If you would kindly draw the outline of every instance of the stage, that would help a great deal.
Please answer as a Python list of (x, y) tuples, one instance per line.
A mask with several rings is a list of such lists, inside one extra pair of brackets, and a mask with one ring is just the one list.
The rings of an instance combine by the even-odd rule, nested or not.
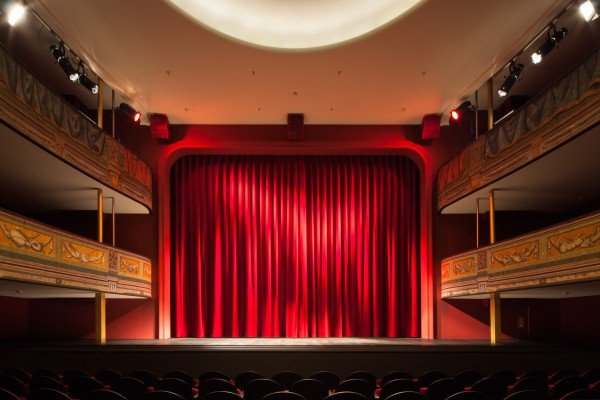
[(342, 375), (362, 369), (381, 375), (392, 370), (403, 370), (414, 375), (433, 369), (439, 369), (451, 375), (466, 369), (472, 369), (489, 372), (503, 368), (520, 370), (535, 369), (553, 370), (566, 367), (582, 370), (599, 366), (600, 348), (586, 345), (539, 343), (509, 340), (493, 346), (487, 340), (435, 340), (400, 338), (221, 338), (199, 339), (185, 338), (160, 340), (110, 340), (104, 345), (98, 345), (90, 341), (3, 342), (0, 346), (0, 367), (17, 366), (26, 368), (47, 367), (59, 370), (75, 367), (91, 371), (109, 368), (125, 371), (137, 369), (147, 369), (160, 373), (176, 369), (185, 370), (195, 374), (208, 370), (220, 370), (233, 375), (245, 370), (256, 370), (266, 375), (285, 370), (292, 370), (306, 376), (318, 370), (330, 370)]

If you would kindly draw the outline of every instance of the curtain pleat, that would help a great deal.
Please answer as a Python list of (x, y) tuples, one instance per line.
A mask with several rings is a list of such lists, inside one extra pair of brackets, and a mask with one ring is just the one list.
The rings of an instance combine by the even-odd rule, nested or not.
[(419, 201), (419, 172), (415, 164), (404, 156), (207, 156), (193, 155), (178, 159), (172, 170), (172, 281), (173, 331), (175, 337), (418, 337), (420, 324), (418, 283)]

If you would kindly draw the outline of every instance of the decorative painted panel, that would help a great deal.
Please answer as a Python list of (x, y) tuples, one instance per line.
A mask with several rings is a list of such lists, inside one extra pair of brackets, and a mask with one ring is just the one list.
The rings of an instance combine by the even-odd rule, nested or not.
[(600, 50), (598, 50), (557, 82), (545, 92), (535, 98), (511, 116), (507, 118), (444, 164), (438, 171), (438, 211), (452, 203), (515, 171), (523, 166), (553, 150), (600, 122)]
[(152, 209), (152, 176), (149, 166), (103, 131), (58, 95), (53, 92), (28, 71), (0, 45), (0, 119), (16, 129), (21, 134), (56, 156), (105, 185), (139, 202), (148, 208)]
[(152, 265), (147, 258), (91, 240), (67, 233), (0, 209), (0, 279), (8, 279), (55, 286), (61, 286), (91, 291), (151, 297)]
[(528, 288), (545, 285), (595, 280), (600, 280), (600, 211), (593, 214), (550, 228), (444, 259), (441, 264), (442, 297), (452, 297)]

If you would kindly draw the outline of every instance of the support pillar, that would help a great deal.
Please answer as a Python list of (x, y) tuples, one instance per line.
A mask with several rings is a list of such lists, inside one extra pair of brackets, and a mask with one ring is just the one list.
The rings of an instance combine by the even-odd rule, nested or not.
[(101, 244), (103, 241), (103, 194), (102, 189), (97, 189), (97, 224), (98, 240)]
[(493, 111), (494, 113), (493, 102), (494, 98), (493, 93), (493, 81), (491, 77), (487, 82), (487, 91), (488, 119), (487, 117), (488, 123), (488, 130), (492, 129), (494, 125), (494, 116)]
[(95, 296), (95, 342), (98, 344), (106, 344), (106, 297), (105, 293), (96, 293)]
[(494, 292), (490, 294), (490, 343), (495, 344), (499, 343), (501, 338), (501, 301), (500, 292)]
[(98, 89), (97, 97), (98, 101), (97, 119), (97, 123), (98, 127), (102, 129), (103, 127), (103, 81), (99, 76), (98, 78), (98, 83), (97, 81)]
[(494, 244), (495, 242), (495, 206), (494, 189), (490, 189), (489, 193), (489, 197), (490, 229), (490, 244)]

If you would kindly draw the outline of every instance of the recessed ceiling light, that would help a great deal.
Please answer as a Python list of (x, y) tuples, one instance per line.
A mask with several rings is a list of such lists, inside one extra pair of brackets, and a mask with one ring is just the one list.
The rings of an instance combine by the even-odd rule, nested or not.
[(26, 9), (25, 9), (24, 5), (19, 2), (16, 2), (10, 6), (7, 13), (7, 18), (9, 25), (14, 26), (24, 17)]

